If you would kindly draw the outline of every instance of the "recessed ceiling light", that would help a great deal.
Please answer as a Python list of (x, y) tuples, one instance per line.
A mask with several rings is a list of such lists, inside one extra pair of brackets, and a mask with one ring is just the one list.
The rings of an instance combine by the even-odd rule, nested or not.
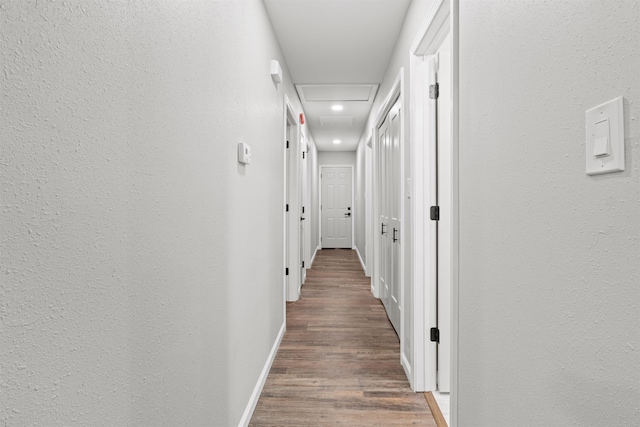
[(330, 108), (334, 111), (342, 111), (344, 107), (341, 105), (334, 105)]
[(335, 144), (340, 144), (341, 142), (342, 141), (338, 139), (334, 139), (333, 142)]

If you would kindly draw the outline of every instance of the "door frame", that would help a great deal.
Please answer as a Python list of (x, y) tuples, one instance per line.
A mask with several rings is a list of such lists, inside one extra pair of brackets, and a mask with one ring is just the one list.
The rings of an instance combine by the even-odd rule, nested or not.
[(355, 240), (355, 224), (356, 211), (354, 195), (354, 164), (325, 164), (319, 165), (318, 178), (319, 185), (318, 186), (318, 214), (319, 222), (318, 231), (319, 233), (318, 238), (320, 248), (322, 249), (322, 174), (323, 168), (340, 167), (347, 167), (351, 169), (351, 216), (352, 220), (351, 235), (351, 249), (354, 250)]
[(373, 265), (376, 263), (372, 260), (373, 252), (373, 241), (376, 236), (374, 222), (372, 217), (373, 209), (373, 167), (372, 163), (373, 155), (372, 145), (373, 141), (373, 132), (370, 132), (366, 140), (364, 151), (364, 207), (365, 213), (364, 217), (365, 225), (365, 275), (371, 278), (371, 288), (373, 294)]
[[(419, 75), (421, 64), (426, 56), (434, 55), (447, 35), (451, 34), (451, 117), (451, 209), (451, 341), (451, 376), (450, 407), (451, 427), (457, 427), (458, 411), (458, 358), (459, 314), (458, 310), (459, 290), (459, 144), (458, 136), (459, 122), (459, 29), (458, 22), (459, 0), (437, 0), (430, 10), (415, 38), (410, 50), (411, 81), (410, 86), (412, 110), (411, 142), (413, 153), (413, 166), (412, 171), (415, 184), (412, 190), (415, 229), (413, 250), (415, 260), (427, 259), (428, 232), (423, 225), (430, 221), (428, 209), (429, 198), (428, 189), (424, 184), (427, 177), (423, 165), (428, 164), (429, 156), (428, 150), (424, 149), (426, 140), (422, 123), (426, 105), (424, 94), (428, 89), (422, 83)], [(430, 331), (426, 321), (432, 314), (427, 298), (437, 284), (430, 281), (422, 267), (422, 263), (414, 262), (413, 268), (414, 282), (414, 365), (416, 369), (412, 381), (412, 387), (417, 391), (435, 390), (435, 372), (429, 372), (431, 362), (431, 369), (435, 370), (435, 361), (429, 358)]]

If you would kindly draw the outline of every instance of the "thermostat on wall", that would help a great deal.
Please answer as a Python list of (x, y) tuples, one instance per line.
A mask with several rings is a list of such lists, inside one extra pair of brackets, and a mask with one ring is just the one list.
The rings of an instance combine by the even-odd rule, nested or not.
[(247, 165), (250, 164), (251, 160), (251, 150), (250, 146), (246, 144), (241, 142), (242, 143), (238, 143), (238, 161), (243, 164)]

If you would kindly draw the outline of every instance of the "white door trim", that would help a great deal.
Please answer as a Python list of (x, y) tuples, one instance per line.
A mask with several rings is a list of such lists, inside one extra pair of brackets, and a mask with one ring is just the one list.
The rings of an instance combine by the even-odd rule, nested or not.
[(372, 151), (373, 131), (368, 135), (364, 149), (364, 158), (363, 162), (365, 170), (364, 179), (364, 207), (365, 213), (364, 217), (365, 225), (365, 275), (371, 278), (372, 293), (373, 291), (373, 278), (372, 274), (374, 262), (372, 260), (372, 250), (375, 233), (375, 227), (372, 220), (372, 210), (373, 195), (372, 191), (373, 179)]
[[(447, 35), (451, 33), (451, 116), (452, 172), (451, 253), (451, 405), (450, 409), (451, 427), (457, 426), (458, 368), (458, 269), (459, 237), (458, 146), (459, 100), (458, 60), (459, 54), (458, 39), (458, 0), (437, 0), (419, 30), (410, 50), (411, 76), (412, 134), (411, 141), (413, 152), (413, 173), (414, 183), (412, 196), (414, 200), (413, 208), (414, 224), (426, 224), (429, 220), (427, 206), (429, 199), (424, 183), (427, 177), (423, 167), (428, 153), (423, 149), (425, 140), (424, 129), (421, 125), (421, 121), (424, 116), (426, 103), (421, 95), (426, 89), (419, 80), (419, 71), (425, 56), (434, 55)], [(431, 289), (436, 283), (427, 283), (428, 279), (418, 260), (427, 258), (426, 229), (423, 227), (414, 233), (414, 294), (416, 298), (414, 302), (414, 365), (422, 368), (416, 370), (412, 383), (415, 391), (430, 390), (436, 384), (431, 384), (429, 378), (435, 378), (428, 373), (428, 358), (429, 328), (425, 326), (424, 320), (429, 316), (423, 284), (427, 284), (427, 288)]]
[(355, 243), (355, 225), (356, 209), (354, 201), (355, 186), (354, 179), (354, 165), (350, 164), (325, 164), (319, 165), (318, 180), (318, 211), (319, 225), (318, 229), (319, 233), (318, 237), (319, 247), (322, 248), (322, 211), (321, 207), (322, 201), (322, 174), (323, 168), (340, 167), (347, 167), (351, 169), (351, 213), (352, 222), (351, 233), (351, 243), (352, 241), (351, 249), (354, 249)]

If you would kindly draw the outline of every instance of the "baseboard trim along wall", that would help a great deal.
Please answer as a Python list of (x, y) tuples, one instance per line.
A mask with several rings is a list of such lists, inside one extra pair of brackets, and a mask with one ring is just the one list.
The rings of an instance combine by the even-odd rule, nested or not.
[(311, 258), (309, 268), (312, 268), (317, 252), (322, 248), (319, 246), (317, 246)]
[(272, 365), (284, 335), (285, 331), (285, 323), (283, 322), (270, 353), (261, 373), (242, 417), (237, 427), (247, 427), (256, 408), (258, 401)]
[(363, 270), (366, 276), (366, 266), (360, 253), (357, 246), (354, 246)]
[(412, 381), (413, 377), (412, 367), (405, 353), (401, 352), (401, 365), (403, 368), (407, 377), (410, 381), (412, 387), (413, 389), (413, 385)]

